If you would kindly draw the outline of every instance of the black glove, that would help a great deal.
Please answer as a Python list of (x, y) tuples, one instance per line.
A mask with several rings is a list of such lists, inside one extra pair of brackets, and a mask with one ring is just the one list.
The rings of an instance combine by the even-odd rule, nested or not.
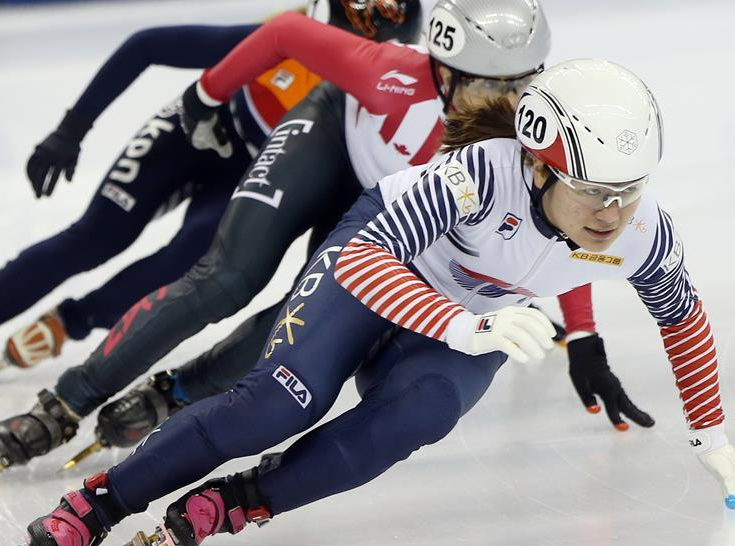
[(68, 182), (72, 179), (80, 150), (80, 144), (85, 135), (93, 125), (70, 108), (57, 129), (36, 146), (35, 150), (27, 162), (26, 171), (37, 198), (44, 195), (50, 196), (54, 189), (62, 170)]
[(219, 106), (209, 106), (202, 101), (197, 91), (197, 82), (193, 82), (185, 91), (182, 98), (182, 105), (180, 113), (180, 122), (188, 142), (195, 148), (201, 150), (213, 149), (223, 158), (229, 158), (232, 154), (232, 145), (225, 129), (222, 125), (218, 114)]
[(569, 359), (569, 371), (572, 382), (582, 402), (590, 413), (598, 413), (600, 409), (594, 394), (600, 395), (610, 421), (617, 429), (623, 431), (628, 429), (628, 424), (620, 418), (621, 413), (637, 424), (644, 427), (652, 427), (655, 423), (652, 417), (635, 406), (624, 391), (619, 380), (608, 366), (603, 340), (596, 333), (590, 336), (568, 342), (567, 346)]

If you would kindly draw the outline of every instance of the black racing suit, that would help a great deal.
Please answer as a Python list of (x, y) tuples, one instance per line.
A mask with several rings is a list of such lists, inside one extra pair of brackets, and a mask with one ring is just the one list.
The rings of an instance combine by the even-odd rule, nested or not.
[[(323, 237), (355, 200), (362, 188), (353, 171), (346, 147), (344, 132), (344, 93), (328, 83), (322, 83), (287, 114), (270, 136), (242, 179), (222, 219), (210, 249), (184, 277), (148, 295), (127, 312), (83, 365), (68, 369), (60, 378), (56, 387), (57, 394), (81, 415), (86, 415), (149, 369), (156, 362), (183, 341), (210, 324), (232, 315), (247, 305), (271, 278), (291, 243), (310, 228), (316, 226)], [(257, 334), (249, 337), (248, 346), (262, 348), (273, 321), (263, 320)], [(236, 377), (241, 377), (248, 367), (238, 368)]]

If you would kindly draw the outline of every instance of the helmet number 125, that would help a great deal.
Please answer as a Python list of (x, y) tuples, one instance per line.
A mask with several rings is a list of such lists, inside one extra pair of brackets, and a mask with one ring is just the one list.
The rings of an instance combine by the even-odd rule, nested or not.
[(450, 25), (444, 23), (436, 18), (431, 18), (429, 26), (429, 40), (435, 45), (449, 52), (454, 48), (454, 38), (453, 36), (456, 31), (456, 28)]

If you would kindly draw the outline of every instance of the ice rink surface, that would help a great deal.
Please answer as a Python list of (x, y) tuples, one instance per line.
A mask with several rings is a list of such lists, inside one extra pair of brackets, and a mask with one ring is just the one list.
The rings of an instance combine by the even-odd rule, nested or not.
[[(524, 365), (508, 362), (487, 394), (447, 439), (418, 453), (363, 488), (325, 500), (280, 517), (267, 527), (208, 539), (205, 544), (278, 546), (384, 545), (423, 546), (722, 546), (735, 544), (735, 513), (725, 512), (717, 483), (701, 468), (689, 448), (678, 395), (657, 328), (630, 287), (623, 281), (597, 284), (594, 289), (598, 327), (606, 342), (610, 362), (634, 401), (657, 419), (654, 429), (616, 432), (604, 416), (585, 413), (567, 377), (565, 352), (556, 348), (545, 361)], [(734, 415), (735, 322), (731, 289), (734, 245), (732, 159), (735, 125), (732, 101), (735, 4), (729, 0), (595, 0), (545, 0), (544, 5), (553, 33), (550, 64), (572, 57), (604, 57), (628, 66), (648, 83), (659, 100), (665, 122), (665, 156), (649, 188), (672, 215), (685, 245), (688, 269), (704, 301), (718, 344), (724, 405)], [(85, 141), (73, 184), (60, 182), (53, 198), (35, 201), (23, 170), (33, 147), (52, 130), (103, 61), (132, 31), (149, 26), (184, 23), (228, 24), (255, 21), (273, 11), (296, 4), (287, 0), (211, 1), (123, 2), (0, 10), (0, 264), (14, 257), (21, 249), (64, 228), (82, 213), (107, 167), (144, 120), (195, 78), (198, 73), (153, 67), (99, 119)], [(65, 475), (57, 472), (64, 460), (93, 440), (91, 419), (74, 440), (51, 455), (0, 475), (0, 546), (20, 544), (26, 523), (53, 508), (63, 492), (81, 486), (81, 478), (124, 459), (127, 450), (114, 450), (95, 456)], [(131, 249), (96, 270), (69, 280), (28, 312), (0, 327), (0, 340), (67, 296), (80, 296), (105, 281), (127, 263), (158, 248), (172, 236), (181, 221), (181, 209), (152, 224)], [(64, 367), (79, 364), (104, 336), (100, 331), (82, 343), (68, 343), (61, 358), (30, 371), (0, 371), (0, 418), (28, 410), (39, 388), (51, 387)], [(224, 336), (248, 314), (279, 299), (304, 256), (303, 244), (295, 243), (270, 286), (244, 312), (205, 331), (180, 346), (155, 369), (181, 364)], [(151, 505), (146, 513), (133, 516), (114, 529), (105, 543), (123, 545), (138, 529), (151, 530), (175, 494)], [(341, 412), (356, 402), (355, 388), (348, 382), (333, 412)], [(216, 475), (251, 467), (256, 460), (232, 461)], [(552, 314), (559, 314), (554, 301), (543, 301)]]

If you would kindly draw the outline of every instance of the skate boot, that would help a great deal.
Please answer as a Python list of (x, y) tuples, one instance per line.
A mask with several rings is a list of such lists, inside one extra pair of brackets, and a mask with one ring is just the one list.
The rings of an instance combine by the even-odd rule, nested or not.
[(218, 478), (207, 481), (201, 486), (189, 492), (168, 507), (163, 523), (150, 536), (140, 531), (127, 546), (198, 546), (206, 537), (221, 533), (235, 534), (241, 531), (248, 522), (261, 526), (271, 519), (271, 512), (264, 506), (254, 478), (254, 470), (222, 478)]
[[(109, 528), (103, 522), (98, 510), (102, 510), (111, 515), (119, 522), (126, 514), (122, 512), (107, 492), (107, 474), (102, 472), (84, 480), (84, 491), (73, 491), (63, 496), (58, 507), (50, 514), (36, 519), (27, 526), (27, 546), (97, 546), (107, 535)], [(87, 498), (93, 498), (96, 506), (92, 506)]]
[(162, 371), (152, 376), (145, 382), (135, 387), (122, 397), (104, 406), (98, 414), (98, 424), (96, 428), (96, 436), (107, 445), (118, 447), (130, 447), (136, 445), (149, 434), (169, 416), (182, 409), (185, 405), (174, 397), (175, 376), (168, 371)]
[(149, 378), (145, 382), (138, 385), (120, 398), (102, 407), (98, 415), (98, 423), (95, 429), (96, 441), (69, 460), (64, 466), (65, 471), (72, 468), (90, 455), (107, 447), (131, 447), (136, 445), (147, 436), (169, 416), (183, 408), (185, 404), (174, 397), (175, 376), (171, 372), (162, 371)]
[(38, 320), (14, 333), (7, 341), (2, 360), (5, 365), (11, 365), (22, 368), (27, 368), (35, 365), (49, 358), (58, 356), (65, 341), (68, 337), (63, 323), (56, 309), (54, 309), (41, 316)]
[(29, 413), (19, 415), (0, 422), (0, 470), (13, 465), (21, 465), (27, 463), (30, 459), (47, 453), (75, 436), (80, 418), (59, 398), (49, 391), (44, 389), (38, 394), (39, 402), (33, 406)]

